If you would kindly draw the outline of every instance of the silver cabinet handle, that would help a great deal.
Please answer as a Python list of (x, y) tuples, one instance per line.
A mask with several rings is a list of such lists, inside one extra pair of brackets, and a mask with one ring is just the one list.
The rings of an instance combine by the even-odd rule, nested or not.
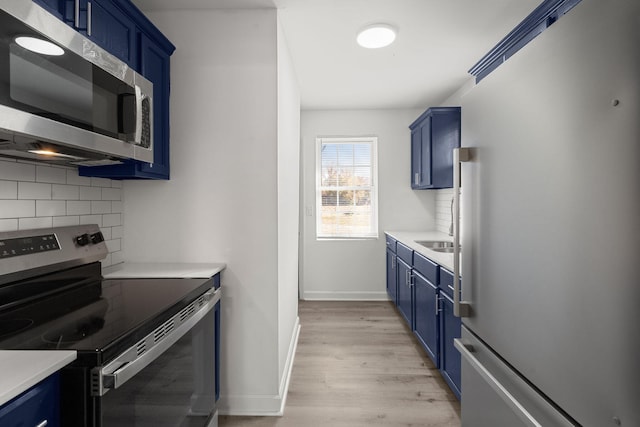
[(454, 316), (459, 317), (470, 317), (471, 307), (470, 303), (460, 300), (460, 193), (461, 181), (460, 183), (461, 162), (466, 162), (471, 160), (471, 152), (469, 148), (455, 148), (453, 151), (454, 175), (453, 222), (453, 253), (454, 275), (453, 279), (454, 289)]
[(48, 420), (45, 420), (41, 421), (38, 425), (37, 423), (36, 427), (44, 427), (48, 425)]
[(461, 339), (457, 338), (454, 341), (454, 345), (460, 352), (463, 357), (474, 369), (491, 387), (526, 425), (532, 427), (543, 427), (522, 405), (490, 372), (487, 368), (485, 368), (477, 358), (472, 354), (474, 350), (471, 345), (467, 346)]
[(417, 171), (414, 176), (414, 184), (417, 185), (419, 184), (419, 175), (420, 175)]
[(91, 2), (87, 2), (87, 32), (88, 36), (92, 36), (92, 4)]
[(394, 255), (392, 255), (392, 260), (391, 267), (393, 271), (396, 267), (396, 256)]
[(80, 0), (75, 0), (74, 9), (74, 24), (75, 28), (79, 28), (80, 22)]

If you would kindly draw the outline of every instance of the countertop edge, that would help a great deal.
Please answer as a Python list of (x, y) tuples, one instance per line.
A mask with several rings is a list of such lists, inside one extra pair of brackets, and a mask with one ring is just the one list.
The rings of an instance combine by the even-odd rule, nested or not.
[[(3, 371), (3, 375), (0, 381), (0, 405), (3, 405), (75, 360), (78, 357), (76, 351), (60, 350), (0, 350), (0, 366), (6, 367)], [(8, 371), (6, 368), (11, 367)]]
[(175, 263), (126, 262), (102, 268), (103, 278), (110, 279), (139, 278), (209, 278), (222, 271), (226, 268), (226, 263)]
[(407, 246), (413, 250), (428, 258), (453, 273), (453, 254), (433, 251), (417, 243), (416, 240), (434, 240), (453, 241), (453, 237), (445, 233), (435, 230), (429, 230), (425, 231), (385, 231), (384, 233)]

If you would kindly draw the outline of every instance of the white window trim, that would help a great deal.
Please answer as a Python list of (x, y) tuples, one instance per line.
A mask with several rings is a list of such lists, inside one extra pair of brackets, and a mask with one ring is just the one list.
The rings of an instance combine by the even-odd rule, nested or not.
[[(316, 240), (374, 240), (379, 238), (378, 223), (378, 165), (377, 150), (378, 140), (377, 136), (363, 136), (359, 137), (316, 137), (316, 180), (315, 184), (316, 196), (315, 200), (316, 204), (316, 216), (315, 228)], [(322, 215), (321, 178), (322, 169), (321, 160), (321, 148), (323, 143), (327, 143), (338, 144), (342, 143), (347, 144), (358, 143), (363, 142), (370, 143), (372, 147), (371, 195), (373, 208), (372, 211), (372, 234), (368, 235), (342, 236), (321, 236), (317, 233), (320, 229)], [(341, 189), (356, 189), (349, 187), (341, 187)]]

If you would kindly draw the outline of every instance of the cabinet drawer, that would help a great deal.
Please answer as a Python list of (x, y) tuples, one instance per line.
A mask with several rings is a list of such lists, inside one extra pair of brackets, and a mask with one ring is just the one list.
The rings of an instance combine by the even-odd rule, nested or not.
[(439, 289), (446, 294), (451, 298), (453, 298), (453, 274), (449, 271), (441, 267), (440, 266), (439, 283)]
[(56, 373), (24, 392), (1, 407), (0, 408), (0, 426), (33, 426), (46, 425), (49, 427), (57, 427), (60, 425), (59, 416), (59, 374)]
[(396, 251), (396, 243), (397, 241), (392, 237), (388, 235), (386, 235), (386, 247), (395, 253)]
[(413, 267), (423, 276), (433, 284), (438, 284), (439, 265), (434, 263), (430, 260), (421, 254), (417, 252), (414, 255)]
[(411, 266), (413, 265), (413, 250), (400, 242), (397, 242), (396, 246), (396, 250), (397, 256)]

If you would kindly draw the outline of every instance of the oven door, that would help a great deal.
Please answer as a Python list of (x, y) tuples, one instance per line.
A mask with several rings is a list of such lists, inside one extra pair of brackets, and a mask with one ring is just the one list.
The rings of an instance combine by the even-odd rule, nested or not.
[[(142, 353), (142, 355), (152, 355), (152, 362), (139, 357), (134, 358), (126, 352), (117, 360), (101, 368), (103, 395), (94, 397), (95, 406), (100, 414), (95, 425), (102, 427), (138, 427), (142, 426), (191, 427), (217, 426), (216, 397), (216, 308), (219, 307), (220, 290), (205, 295), (206, 303), (206, 311), (200, 308), (191, 319), (197, 320), (193, 326), (184, 323), (178, 326), (170, 326), (168, 331), (165, 323), (164, 330), (156, 329), (150, 340), (155, 340), (159, 334), (168, 333), (160, 342), (170, 343), (165, 350), (160, 347), (159, 355), (155, 354), (154, 347)], [(179, 337), (173, 335), (180, 335), (186, 326), (187, 332)], [(141, 341), (137, 346), (136, 352), (140, 352)], [(187, 313), (190, 309), (185, 309), (178, 316)], [(134, 360), (120, 364), (128, 358)], [(113, 370), (114, 365), (122, 365)]]

